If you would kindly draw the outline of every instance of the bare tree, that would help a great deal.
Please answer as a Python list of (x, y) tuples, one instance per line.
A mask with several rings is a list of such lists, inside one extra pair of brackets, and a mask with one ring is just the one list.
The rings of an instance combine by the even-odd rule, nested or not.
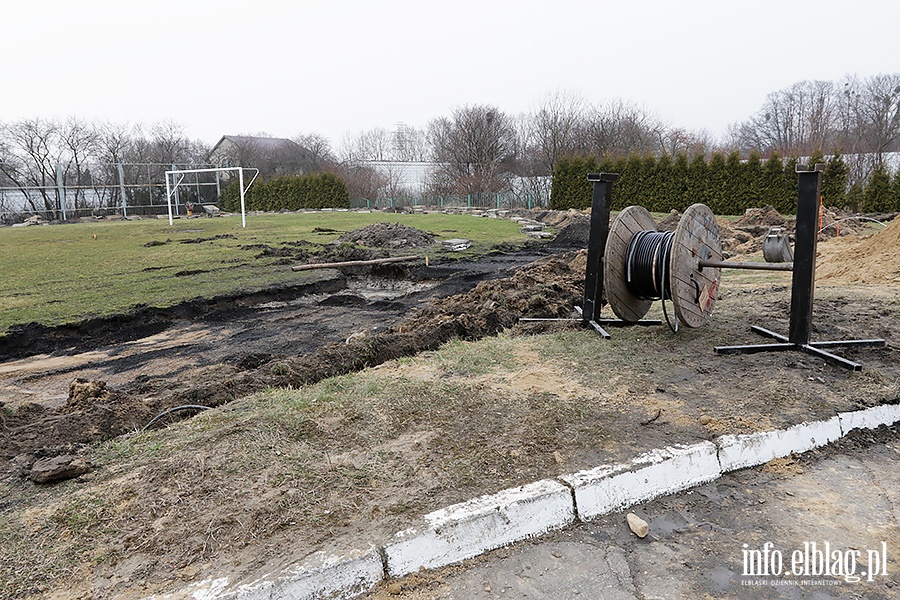
[(94, 124), (84, 122), (75, 117), (69, 117), (60, 127), (60, 141), (67, 155), (68, 161), (64, 173), (66, 181), (74, 181), (74, 205), (76, 209), (85, 207), (85, 189), (92, 181), (90, 170), (86, 163), (91, 159), (96, 159), (98, 154), (100, 137), (97, 128)]
[(737, 142), (742, 150), (776, 151), (784, 155), (807, 155), (817, 152), (824, 153), (831, 149), (826, 146), (832, 141), (838, 110), (838, 104), (834, 83), (825, 81), (802, 81), (782, 90), (770, 93), (759, 111), (737, 128)]
[(433, 148), (435, 162), (442, 163), (446, 178), (455, 191), (465, 193), (496, 192), (507, 187), (504, 175), (508, 173), (515, 158), (516, 137), (512, 119), (495, 107), (483, 105), (472, 105), (454, 109), (452, 117), (435, 119), (429, 125), (429, 141)]
[(301, 135), (297, 135), (293, 140), (302, 150), (302, 172), (307, 173), (318, 172), (334, 166), (337, 162), (335, 157), (332, 152), (329, 140), (322, 135), (315, 133)]
[(363, 199), (373, 201), (383, 198), (385, 194), (384, 190), (388, 187), (388, 177), (368, 165), (345, 163), (336, 168), (338, 173), (346, 183), (351, 197), (355, 199)]
[(860, 113), (862, 117), (861, 128), (864, 132), (867, 148), (876, 155), (875, 169), (884, 168), (883, 157), (884, 153), (900, 148), (900, 73), (887, 75), (881, 74), (868, 79), (863, 87), (864, 91), (860, 99)]
[(573, 93), (557, 91), (546, 96), (527, 120), (527, 125), (524, 133), (544, 174), (552, 173), (560, 157), (581, 151), (580, 144), (584, 138), (584, 133), (588, 126), (589, 107), (583, 98)]
[(661, 149), (659, 140), (665, 127), (656, 117), (640, 106), (620, 100), (608, 101), (592, 113), (586, 132), (586, 138), (581, 144), (599, 156), (619, 156), (633, 154), (658, 154)]
[(348, 132), (344, 137), (341, 144), (340, 157), (343, 162), (356, 163), (366, 161), (380, 161), (389, 160), (391, 156), (391, 135), (385, 128), (375, 128), (357, 133)]
[[(59, 126), (57, 122), (40, 119), (28, 119), (4, 125), (0, 134), (6, 143), (8, 153), (6, 159), (0, 166), (4, 174), (24, 195), (32, 211), (45, 211), (53, 213), (61, 209), (60, 199), (55, 186), (56, 180), (56, 168), (62, 159), (59, 147)], [(36, 202), (39, 198), (41, 202), (40, 207)]]
[(401, 122), (398, 122), (391, 134), (391, 160), (409, 162), (420, 162), (426, 160), (429, 151), (426, 132)]
[(691, 131), (680, 128), (665, 128), (658, 131), (660, 148), (663, 154), (674, 157), (683, 152), (687, 157), (704, 156), (710, 152), (715, 145), (711, 135), (707, 130)]
[(150, 133), (153, 144), (155, 162), (166, 164), (173, 164), (181, 162), (190, 162), (192, 158), (191, 153), (192, 148), (190, 141), (186, 138), (183, 126), (172, 121), (164, 121), (150, 125)]

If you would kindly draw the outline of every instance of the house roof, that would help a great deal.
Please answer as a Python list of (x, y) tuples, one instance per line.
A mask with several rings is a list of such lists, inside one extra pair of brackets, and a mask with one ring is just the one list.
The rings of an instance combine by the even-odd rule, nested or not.
[(301, 148), (296, 142), (287, 138), (264, 137), (256, 136), (234, 135), (224, 135), (215, 145), (210, 152), (211, 156), (219, 149), (221, 145), (227, 141), (237, 146), (242, 146), (251, 144), (261, 150), (273, 150), (282, 148), (286, 146)]

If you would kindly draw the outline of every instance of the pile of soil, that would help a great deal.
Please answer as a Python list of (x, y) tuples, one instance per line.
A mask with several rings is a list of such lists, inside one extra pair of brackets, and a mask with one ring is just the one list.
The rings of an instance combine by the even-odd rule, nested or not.
[(555, 247), (576, 248), (586, 248), (589, 242), (590, 230), (590, 215), (584, 212), (575, 210), (570, 210), (564, 213), (557, 213), (558, 218), (552, 218), (548, 221), (543, 221), (557, 230), (556, 237), (552, 240), (550, 244)]
[(725, 219), (716, 219), (720, 229), (719, 238), (724, 258), (730, 258), (737, 255), (746, 255), (761, 252), (764, 240), (768, 227), (756, 226), (750, 226), (750, 229), (743, 227), (735, 227)]
[(339, 241), (370, 247), (383, 248), (403, 248), (426, 247), (431, 246), (435, 241), (435, 237), (427, 232), (398, 223), (380, 222), (350, 231), (339, 237)]
[(870, 231), (870, 221), (863, 219), (857, 219), (855, 214), (847, 211), (825, 207), (823, 211), (821, 224), (820, 239), (830, 237), (835, 237), (847, 235), (863, 235)]
[(658, 225), (660, 231), (674, 231), (680, 221), (682, 215), (676, 209), (672, 209), (666, 217), (660, 221), (659, 226)]
[(779, 226), (785, 227), (788, 222), (788, 218), (784, 217), (775, 209), (772, 206), (768, 205), (763, 208), (750, 208), (746, 210), (744, 215), (734, 223), (737, 226), (762, 226), (766, 227)]
[(325, 263), (377, 259), (389, 257), (388, 251), (383, 248), (373, 248), (353, 245), (349, 243), (333, 244), (319, 244), (298, 239), (296, 242), (287, 242), (283, 247), (274, 247), (263, 244), (242, 245), (240, 249), (249, 250), (259, 250), (254, 258), (261, 258), (276, 257), (275, 265), (283, 265), (301, 263)]
[[(514, 326), (521, 317), (565, 317), (570, 316), (581, 297), (587, 255), (583, 252), (573, 251), (540, 260), (516, 272), (512, 277), (483, 281), (469, 292), (432, 302), (417, 315), (377, 335), (352, 338), (343, 343), (326, 345), (309, 355), (279, 361), (279, 370), (265, 364), (256, 374), (269, 385), (284, 387), (312, 384), (326, 378), (356, 371), (404, 356), (410, 356), (426, 350), (432, 350), (455, 337), (466, 340), (476, 340)], [(267, 375), (272, 372), (284, 371), (280, 376), (273, 378)]]
[(816, 280), (833, 284), (839, 283), (888, 284), (900, 284), (900, 254), (897, 250), (900, 246), (900, 219), (895, 219), (882, 231), (867, 237), (843, 237), (819, 243), (816, 268)]

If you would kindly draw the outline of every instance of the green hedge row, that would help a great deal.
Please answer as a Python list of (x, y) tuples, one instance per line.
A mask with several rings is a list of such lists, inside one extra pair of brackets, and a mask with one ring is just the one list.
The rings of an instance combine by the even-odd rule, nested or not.
[[(350, 196), (347, 186), (341, 178), (331, 173), (315, 173), (303, 176), (280, 176), (264, 181), (256, 181), (245, 194), (245, 206), (247, 210), (269, 211), (332, 208), (350, 208)], [(220, 205), (223, 210), (232, 211), (240, 211), (240, 189), (237, 181), (232, 181), (221, 194)]]
[[(553, 174), (551, 204), (553, 209), (588, 208), (591, 202), (591, 185), (586, 178), (589, 172), (619, 173), (621, 177), (615, 185), (613, 196), (613, 210), (619, 210), (630, 205), (640, 205), (654, 212), (682, 211), (695, 202), (705, 203), (717, 214), (743, 214), (747, 208), (770, 205), (783, 214), (796, 213), (797, 185), (796, 158), (783, 159), (775, 153), (764, 162), (755, 154), (743, 162), (736, 153), (726, 156), (715, 152), (708, 161), (702, 155), (690, 160), (683, 153), (673, 157), (636, 156), (598, 161), (595, 157), (568, 157), (560, 159)], [(822, 193), (825, 205), (842, 207), (846, 205), (869, 212), (885, 212), (900, 209), (900, 171), (893, 182), (887, 173), (876, 174), (864, 189), (847, 191), (848, 168), (839, 155), (826, 162)], [(820, 155), (810, 159), (811, 164), (825, 162)]]

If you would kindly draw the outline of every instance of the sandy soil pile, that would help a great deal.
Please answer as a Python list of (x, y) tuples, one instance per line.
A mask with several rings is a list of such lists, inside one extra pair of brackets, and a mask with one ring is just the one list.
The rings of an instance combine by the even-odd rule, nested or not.
[(424, 231), (398, 223), (391, 223), (381, 222), (360, 228), (349, 232), (339, 237), (340, 241), (371, 247), (388, 248), (399, 248), (426, 247), (432, 245), (435, 241), (434, 236)]
[(831, 283), (900, 284), (900, 219), (894, 219), (883, 231), (867, 237), (841, 237), (818, 244), (816, 272), (816, 280)]

